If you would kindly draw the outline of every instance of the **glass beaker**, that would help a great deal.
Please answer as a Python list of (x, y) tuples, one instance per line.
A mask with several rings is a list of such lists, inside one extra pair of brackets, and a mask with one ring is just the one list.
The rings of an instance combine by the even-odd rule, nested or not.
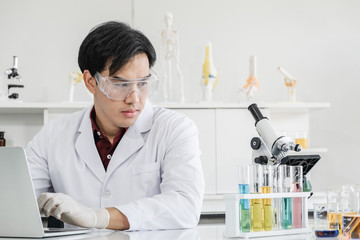
[(303, 149), (308, 149), (309, 147), (309, 142), (308, 131), (303, 130), (301, 131), (297, 131), (295, 134), (295, 143), (301, 145)]
[[(248, 199), (240, 199), (239, 206), (239, 221), (240, 225), (239, 228), (241, 232), (250, 232), (251, 223), (250, 212), (250, 200)], [(239, 194), (249, 194), (250, 192), (250, 177), (251, 165), (238, 165), (238, 178)]]
[(328, 204), (326, 203), (315, 203), (313, 204), (314, 208), (314, 226), (315, 236), (318, 237), (328, 237), (326, 238), (333, 237), (337, 237), (339, 233), (338, 229), (331, 229), (329, 228), (328, 215)]
[(329, 224), (329, 229), (339, 229), (340, 231), (340, 227), (339, 225), (341, 221), (339, 221), (340, 217), (341, 217), (339, 209), (340, 195), (340, 189), (326, 189), (327, 201), (328, 207), (328, 211), (327, 215)]
[(360, 238), (360, 217), (357, 207), (358, 209), (358, 201), (356, 191), (356, 186), (354, 185), (343, 185), (341, 188), (341, 212), (342, 216), (341, 219), (342, 235), (347, 239)]

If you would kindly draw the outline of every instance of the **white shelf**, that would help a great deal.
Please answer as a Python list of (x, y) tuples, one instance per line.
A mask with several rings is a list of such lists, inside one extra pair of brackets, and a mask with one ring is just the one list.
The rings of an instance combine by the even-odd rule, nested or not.
[(7, 102), (0, 102), (0, 113), (42, 113), (45, 111), (43, 110), (51, 109), (55, 109), (53, 110), (60, 109), (58, 110), (65, 109), (82, 109), (87, 107), (91, 105), (93, 103), (89, 102), (72, 102), (74, 103), (67, 102), (61, 103), (39, 102), (23, 102), (9, 101)]
[[(26, 109), (31, 109), (35, 111), (43, 109), (77, 109), (84, 108), (90, 106), (93, 102), (63, 102), (59, 103), (53, 102), (24, 102), (9, 101), (5, 102), (0, 102), (0, 108), (1, 112), (8, 110), (14, 112), (18, 111), (21, 112)], [(154, 105), (162, 106), (167, 108), (180, 109), (205, 109), (207, 108), (212, 109), (216, 108), (223, 109), (234, 109), (238, 108), (243, 109), (247, 109), (251, 103), (222, 103), (213, 102), (209, 103), (186, 103), (182, 104), (176, 103), (154, 103)], [(263, 108), (268, 108), (274, 110), (295, 110), (318, 109), (330, 108), (330, 103), (258, 103), (258, 107)]]
[[(186, 103), (182, 104), (178, 103), (160, 103), (155, 105), (163, 106), (167, 108), (182, 109), (187, 109), (191, 108), (198, 109), (214, 108), (225, 109), (234, 109), (238, 108), (243, 109), (247, 109), (250, 104), (253, 104), (249, 102), (237, 103), (227, 103), (215, 102), (207, 103), (201, 102), (199, 103)], [(310, 109), (322, 109), (330, 107), (330, 103), (314, 103), (296, 102), (292, 103), (288, 102), (272, 103), (265, 103), (259, 102), (257, 104), (259, 108), (268, 108), (274, 110), (284, 111), (293, 110), (298, 111)]]
[(311, 148), (307, 149), (303, 149), (299, 152), (293, 152), (293, 151), (288, 153), (288, 155), (309, 155), (322, 153), (326, 153), (328, 151), (327, 148)]

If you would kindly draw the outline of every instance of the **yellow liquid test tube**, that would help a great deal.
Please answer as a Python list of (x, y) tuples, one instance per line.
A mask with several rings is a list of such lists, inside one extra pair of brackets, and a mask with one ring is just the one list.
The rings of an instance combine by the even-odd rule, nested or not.
[(260, 199), (251, 199), (251, 231), (255, 232), (260, 231), (262, 231), (262, 204)]
[[(272, 229), (272, 201), (269, 197), (269, 199), (262, 199), (262, 226), (265, 231), (271, 231)], [(271, 193), (271, 187), (267, 186), (265, 187), (261, 187), (261, 193), (268, 194), (266, 193)]]

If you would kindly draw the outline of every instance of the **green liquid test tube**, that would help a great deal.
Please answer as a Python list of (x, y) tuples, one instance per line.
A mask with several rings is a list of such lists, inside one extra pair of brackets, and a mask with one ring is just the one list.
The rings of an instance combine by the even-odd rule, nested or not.
[[(248, 199), (240, 199), (240, 207), (239, 205), (240, 213), (240, 231), (243, 232), (249, 232), (251, 231), (251, 227), (250, 208), (250, 200)], [(239, 193), (242, 194), (249, 194), (249, 184), (239, 184)]]
[(292, 229), (292, 199), (290, 198), (283, 198), (282, 201), (282, 228), (285, 229)]
[[(248, 199), (240, 199), (239, 204), (239, 228), (240, 232), (250, 232), (251, 230), (251, 225), (250, 200)], [(250, 177), (251, 165), (238, 165), (238, 180), (239, 194), (249, 194), (250, 192)]]
[[(293, 207), (292, 198), (283, 198), (282, 201), (282, 228), (285, 229), (292, 229), (293, 227)], [(290, 192), (291, 184), (292, 168), (291, 170), (290, 166), (285, 165), (281, 165), (280, 167), (279, 165), (279, 173), (281, 176), (281, 192)]]

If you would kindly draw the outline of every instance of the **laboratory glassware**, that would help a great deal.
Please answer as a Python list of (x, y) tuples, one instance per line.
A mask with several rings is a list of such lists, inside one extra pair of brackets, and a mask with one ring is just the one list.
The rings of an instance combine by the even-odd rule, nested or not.
[[(265, 198), (267, 199), (262, 199), (262, 226), (263, 230), (267, 231), (271, 231), (272, 229), (272, 217), (273, 219), (272, 210), (272, 199), (270, 198)], [(268, 194), (272, 192), (273, 169), (273, 166), (269, 165), (261, 165), (262, 169), (263, 176), (262, 179), (261, 191), (259, 191), (263, 194)]]
[[(282, 216), (281, 214), (282, 220), (282, 229), (290, 229), (293, 227), (292, 206), (292, 198), (288, 198), (284, 197), (286, 198), (282, 198)], [(281, 179), (281, 192), (290, 192), (292, 171), (293, 169), (286, 165), (280, 165), (279, 168), (279, 172)]]
[[(251, 225), (250, 210), (250, 200), (248, 199), (240, 199), (239, 206), (239, 227), (241, 232), (250, 232)], [(238, 165), (238, 178), (239, 194), (249, 194), (250, 192), (250, 177), (251, 165)]]
[[(289, 167), (293, 169), (292, 171), (291, 192), (302, 192), (303, 184), (303, 171), (302, 166), (291, 166)], [(293, 227), (296, 228), (302, 228), (303, 224), (302, 209), (303, 208), (302, 203), (302, 198), (293, 198)]]
[[(251, 215), (251, 230), (252, 232), (261, 231), (263, 230), (262, 225), (262, 203), (261, 199), (251, 199), (250, 203), (251, 203), (250, 211)], [(250, 187), (250, 192), (256, 194), (261, 192), (262, 176), (263, 178), (262, 171), (262, 165), (256, 164), (252, 164), (251, 167), (250, 178), (251, 182)]]

